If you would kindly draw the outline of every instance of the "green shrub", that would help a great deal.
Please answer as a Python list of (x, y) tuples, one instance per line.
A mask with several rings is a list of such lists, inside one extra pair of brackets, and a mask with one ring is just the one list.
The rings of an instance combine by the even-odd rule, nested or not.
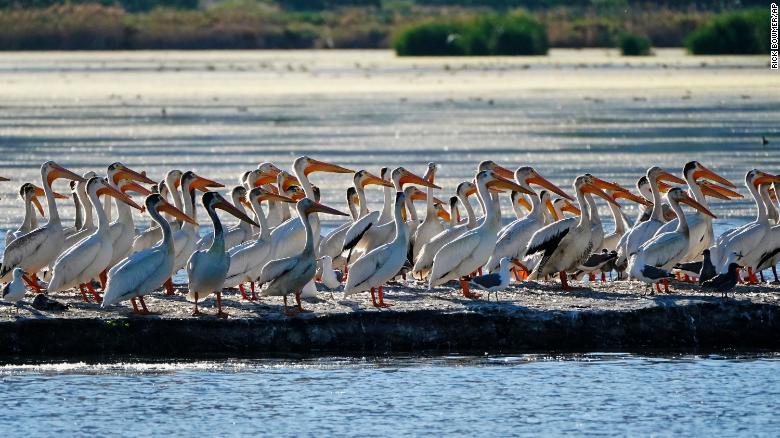
[(548, 49), (548, 42), (545, 27), (538, 21), (525, 13), (515, 13), (505, 16), (486, 14), (464, 19), (434, 20), (408, 27), (396, 35), (393, 44), (398, 56), (478, 56), (501, 55), (545, 55)]
[(627, 33), (622, 35), (619, 40), (619, 46), (623, 56), (647, 56), (651, 54), (651, 41), (646, 37)]
[(690, 53), (699, 55), (722, 54), (762, 54), (769, 53), (769, 12), (762, 10), (751, 10), (746, 11), (723, 14), (716, 17), (708, 23), (695, 30), (686, 40), (686, 46)]
[(394, 40), (393, 45), (397, 54), (401, 56), (462, 56), (467, 54), (461, 35), (463, 29), (459, 23), (453, 22), (431, 21), (426, 23), (415, 25), (402, 30)]

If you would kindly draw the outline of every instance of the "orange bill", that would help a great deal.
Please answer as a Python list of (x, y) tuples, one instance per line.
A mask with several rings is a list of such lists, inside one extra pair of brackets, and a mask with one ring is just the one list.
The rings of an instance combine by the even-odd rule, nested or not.
[(227, 212), (240, 220), (253, 225), (259, 227), (259, 224), (258, 224), (244, 213), (220, 196), (219, 197), (220, 199), (213, 206), (217, 208)]
[(158, 206), (157, 210), (168, 214), (178, 219), (189, 223), (195, 225), (199, 225), (196, 221), (177, 208), (171, 204), (164, 201), (162, 205)]
[(442, 188), (430, 182), (419, 176), (412, 173), (404, 168), (401, 168), (402, 175), (399, 180), (402, 187), (405, 184), (413, 184), (439, 189)]
[(670, 173), (666, 171), (662, 170), (663, 171), (659, 172), (656, 178), (656, 181), (666, 181), (675, 183), (680, 184), (686, 184), (685, 180)]
[(153, 193), (152, 192), (134, 181), (127, 181), (120, 186), (120, 191), (124, 193), (131, 192), (139, 194), (143, 196), (147, 196)]
[(569, 200), (574, 200), (571, 196), (566, 193), (560, 188), (546, 179), (540, 175), (535, 171), (533, 171), (532, 176), (525, 181), (529, 184), (534, 184), (540, 186)]
[(525, 188), (514, 182), (500, 176), (494, 172), (492, 176), (492, 180), (486, 184), (488, 188), (493, 187), (516, 191), (522, 193), (534, 196), (537, 194)]
[(65, 168), (55, 163), (51, 162), (50, 165), (52, 169), (48, 174), (47, 182), (49, 186), (57, 179), (64, 178), (79, 182), (83, 182), (86, 180), (84, 178)]
[(36, 207), (39, 212), (41, 216), (45, 216), (45, 214), (41, 203), (37, 196), (32, 196), (31, 201), (35, 207)]
[(643, 197), (634, 194), (627, 190), (625, 191), (613, 191), (612, 195), (615, 200), (622, 198), (643, 205), (648, 206), (652, 204)]
[(700, 178), (704, 178), (732, 188), (736, 188), (736, 186), (730, 181), (706, 167), (698, 163), (697, 169), (693, 172), (693, 176), (694, 180)]
[(315, 202), (317, 201), (312, 201), (311, 200), (312, 204), (309, 210), (309, 213), (314, 212), (318, 212), (328, 214), (343, 216), (348, 216), (348, 214), (340, 211), (328, 206)]
[(345, 168), (341, 166), (317, 160), (309, 158), (307, 161), (307, 165), (304, 169), (304, 173), (307, 177), (311, 172), (319, 172), (342, 173), (353, 173), (354, 171), (350, 169)]
[(135, 181), (147, 184), (152, 184), (156, 183), (144, 174), (140, 173), (125, 166), (121, 164), (118, 164), (118, 171), (114, 174), (113, 181), (115, 184), (122, 179), (126, 179), (131, 181)]
[(362, 182), (363, 187), (370, 185), (378, 185), (388, 187), (393, 187), (393, 184), (389, 181), (384, 180), (378, 176), (374, 175), (367, 171), (362, 171), (364, 172)]
[(218, 188), (225, 187), (224, 184), (219, 183), (215, 181), (202, 177), (198, 175), (194, 175), (194, 177), (190, 185), (190, 191), (198, 190), (205, 191), (209, 188)]
[(139, 210), (143, 210), (143, 207), (133, 201), (129, 196), (122, 192), (104, 183), (102, 185), (96, 192), (97, 196), (105, 195), (113, 197), (125, 203), (130, 206)]
[(680, 202), (685, 203), (702, 213), (711, 217), (716, 219), (716, 217), (711, 211), (688, 195), (683, 193), (683, 196)]

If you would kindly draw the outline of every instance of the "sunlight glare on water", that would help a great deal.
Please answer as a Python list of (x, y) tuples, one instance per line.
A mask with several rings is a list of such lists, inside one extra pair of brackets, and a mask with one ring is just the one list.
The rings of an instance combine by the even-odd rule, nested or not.
[(773, 431), (780, 427), (774, 404), (780, 393), (777, 355), (732, 357), (710, 356), (647, 357), (622, 354), (593, 354), (570, 356), (526, 355), (507, 357), (458, 357), (371, 359), (324, 358), (301, 360), (255, 360), (251, 361), (88, 364), (8, 365), (0, 367), (0, 405), (4, 406), (0, 429), (17, 434), (112, 434), (189, 436), (203, 434), (299, 436), (306, 435), (394, 436), (483, 434), (498, 435), (529, 435), (578, 433), (603, 434), (727, 436), (751, 431)]

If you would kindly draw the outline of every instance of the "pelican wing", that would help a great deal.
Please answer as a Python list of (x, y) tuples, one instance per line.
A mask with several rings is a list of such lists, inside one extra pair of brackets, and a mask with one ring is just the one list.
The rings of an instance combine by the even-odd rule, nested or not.
[[(143, 289), (156, 272), (166, 265), (167, 252), (160, 246), (155, 246), (145, 250), (135, 253), (116, 264), (108, 273), (106, 292), (103, 299), (105, 305), (113, 304), (151, 291)], [(163, 280), (170, 275), (169, 271), (160, 276)]]
[(53, 276), (49, 286), (50, 290), (55, 291), (60, 290), (60, 286), (70, 283), (93, 263), (101, 249), (103, 244), (98, 237), (84, 239), (59, 256), (56, 260), (53, 267)]
[(287, 258), (279, 259), (270, 261), (263, 267), (260, 275), (257, 281), (259, 283), (266, 283), (279, 277), (292, 270), (297, 265), (299, 261), (298, 257), (289, 257)]
[(642, 253), (642, 260), (644, 264), (660, 268), (670, 263), (676, 263), (687, 250), (687, 239), (680, 233), (674, 232), (670, 232), (655, 236), (655, 237), (641, 246), (636, 253)]
[(373, 211), (354, 222), (347, 231), (344, 237), (343, 250), (348, 250), (356, 245), (370, 228), (377, 223), (380, 213), (379, 211)]
[(13, 268), (21, 264), (24, 259), (37, 252), (47, 241), (48, 237), (46, 228), (41, 227), (21, 236), (15, 240), (5, 248), (2, 270), (2, 276), (13, 270)]
[(468, 232), (443, 246), (435, 255), (432, 270), (430, 277), (430, 284), (434, 285), (441, 279), (450, 277), (452, 272), (466, 259), (470, 256), (480, 243), (481, 239), (477, 229), (475, 229)]
[(525, 255), (531, 255), (542, 252), (548, 257), (555, 250), (564, 238), (576, 224), (579, 219), (574, 217), (560, 220), (541, 228), (533, 234), (526, 248)]

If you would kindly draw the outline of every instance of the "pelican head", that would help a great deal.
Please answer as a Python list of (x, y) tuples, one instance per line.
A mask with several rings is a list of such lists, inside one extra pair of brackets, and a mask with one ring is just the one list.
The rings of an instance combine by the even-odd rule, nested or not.
[(308, 198), (304, 198), (297, 202), (296, 208), (301, 218), (306, 217), (310, 214), (319, 212), (329, 214), (343, 216), (348, 216), (348, 214), (327, 206), (326, 206)]
[(691, 180), (695, 181), (702, 178), (733, 188), (737, 188), (732, 182), (711, 170), (706, 167), (699, 162), (694, 160), (687, 163), (684, 167), (683, 173), (686, 178), (690, 177)]
[(394, 183), (394, 186), (401, 188), (406, 184), (413, 184), (439, 189), (442, 188), (429, 181), (409, 171), (403, 167), (398, 167), (392, 171), (392, 179)]
[(123, 179), (149, 184), (154, 184), (154, 181), (149, 178), (144, 174), (131, 169), (119, 162), (115, 162), (108, 166), (107, 174), (112, 180), (114, 184)]
[(96, 176), (89, 179), (86, 185), (86, 189), (88, 193), (93, 193), (98, 196), (105, 195), (113, 197), (139, 210), (143, 210), (143, 208), (132, 200), (128, 195), (112, 187), (105, 178)]
[(686, 181), (668, 172), (657, 166), (652, 166), (654, 167), (649, 168), (646, 174), (649, 181), (656, 181), (654, 182), (666, 181), (675, 183), (680, 184), (686, 184)]
[(600, 179), (590, 174), (586, 174), (576, 178), (574, 184), (575, 190), (584, 194), (594, 194), (614, 205), (618, 205), (613, 198), (603, 191), (606, 189), (618, 189), (615, 185)]
[(148, 212), (163, 212), (172, 216), (177, 219), (198, 226), (197, 222), (180, 210), (168, 202), (159, 194), (154, 194), (154, 193), (147, 196), (145, 200), (145, 205)]
[(668, 191), (666, 195), (667, 199), (670, 203), (673, 201), (679, 203), (684, 203), (699, 211), (700, 212), (713, 218), (717, 217), (708, 209), (688, 195), (685, 191), (680, 188), (674, 187)]
[(540, 175), (536, 170), (529, 166), (524, 166), (517, 169), (514, 174), (514, 178), (517, 183), (525, 187), (530, 189), (529, 184), (537, 185), (570, 200), (574, 200), (571, 196), (565, 193), (563, 190)]
[(760, 185), (773, 183), (780, 182), (780, 178), (776, 175), (770, 174), (757, 169), (751, 169), (746, 175), (745, 180), (747, 185), (752, 185), (757, 188)]
[(42, 165), (41, 170), (42, 179), (50, 186), (55, 180), (63, 178), (75, 181), (83, 182), (84, 178), (52, 161), (47, 161)]
[(245, 213), (241, 211), (232, 204), (225, 200), (223, 196), (217, 192), (207, 191), (202, 195), (202, 204), (209, 210), (220, 209), (227, 212), (240, 220), (259, 227), (257, 223), (246, 215)]
[(477, 170), (478, 172), (487, 171), (492, 171), (503, 177), (503, 178), (510, 179), (514, 177), (512, 171), (498, 164), (491, 160), (484, 160), (479, 163)]
[[(38, 200), (38, 196), (43, 196), (39, 193), (43, 190), (30, 183), (24, 183), (20, 188), (19, 192), (20, 196), (25, 203), (32, 202), (33, 204), (41, 215), (44, 216), (44, 211), (39, 199)], [(75, 184), (75, 181), (71, 181), (72, 184)]]
[(368, 185), (374, 184), (375, 185), (379, 185), (387, 187), (393, 187), (392, 183), (375, 175), (372, 174), (366, 170), (360, 170), (355, 173), (353, 178), (354, 186), (363, 188)]
[(293, 167), (298, 175), (302, 174), (307, 176), (311, 173), (316, 172), (343, 173), (353, 173), (353, 170), (348, 169), (341, 166), (313, 159), (307, 156), (302, 156), (294, 160)]

